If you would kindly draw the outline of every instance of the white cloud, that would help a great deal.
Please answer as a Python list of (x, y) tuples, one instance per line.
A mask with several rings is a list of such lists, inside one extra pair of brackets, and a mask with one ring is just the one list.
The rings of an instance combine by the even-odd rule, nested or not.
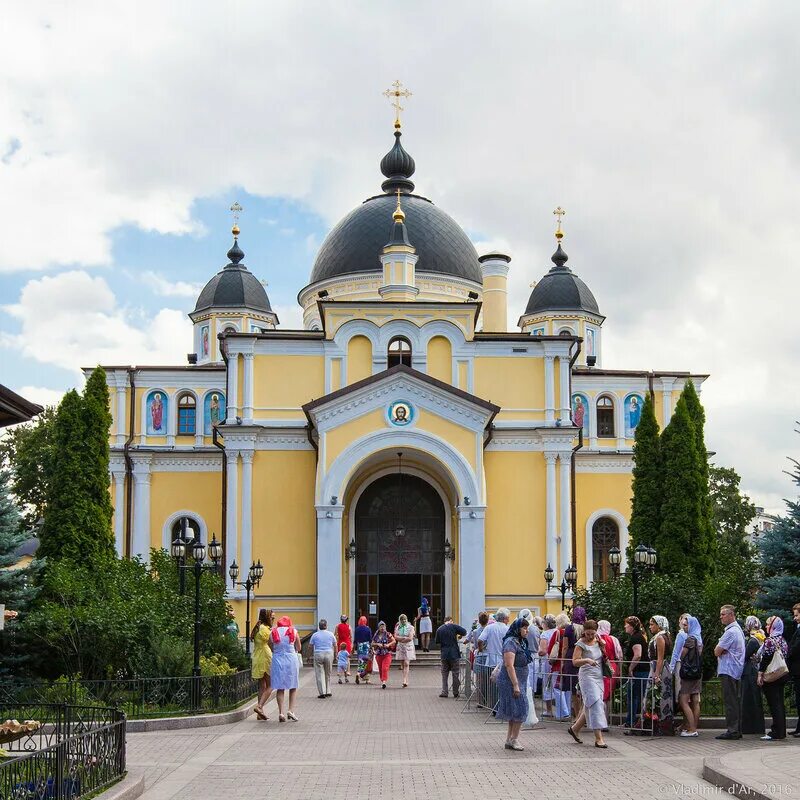
[[(191, 202), (240, 186), (249, 193), (301, 200), (332, 223), (380, 187), (379, 159), (391, 144), (391, 117), (380, 92), (399, 74), (415, 94), (406, 105), (403, 143), (416, 159), (418, 187), (485, 243), (501, 243), (511, 257), (509, 320), (515, 322), (552, 252), (552, 208), (563, 205), (570, 263), (592, 288), (605, 315), (605, 365), (711, 371), (704, 395), (709, 414), (709, 445), (741, 472), (754, 497), (784, 493), (784, 454), (798, 450), (792, 422), (798, 415), (796, 298), (800, 292), (798, 208), (800, 177), (800, 112), (795, 101), (797, 61), (792, 35), (800, 26), (800, 4), (785, 0), (764, 4), (683, 0), (646, 8), (624, 2), (597, 4), (472, 4), (408, 0), (399, 18), (391, 7), (361, 0), (343, 6), (242, 0), (235, 9), (207, 2), (163, 4), (152, 0), (112, 7), (97, 0), (68, 4), (7, 3), (0, 39), (0, 182), (0, 271), (108, 264), (111, 231), (124, 222), (164, 233), (192, 233)], [(126, 362), (175, 349), (180, 364), (190, 341), (184, 316), (166, 309), (148, 321), (115, 306), (81, 317), (84, 297), (70, 297), (74, 316), (60, 315), (60, 335), (71, 343), (20, 344), (47, 360), (50, 348), (76, 362), (85, 346)], [(385, 45), (388, 24), (404, 55)]]
[(25, 399), (43, 406), (57, 406), (60, 402), (65, 392), (62, 390), (36, 386), (25, 386), (14, 390)]
[(289, 306), (279, 305), (272, 308), (278, 316), (280, 322), (279, 329), (299, 330), (303, 330), (303, 312), (299, 305), (295, 304)]
[(196, 299), (202, 290), (204, 284), (198, 283), (193, 283), (182, 281), (170, 281), (153, 271), (145, 271), (142, 276), (157, 295), (162, 296), (186, 297)]
[(113, 293), (104, 278), (91, 276), (84, 271), (70, 271), (29, 281), (23, 288), (17, 303), (5, 306), (4, 310), (21, 324), (20, 334), (0, 333), (0, 346), (14, 349), (20, 357), (73, 370), (78, 380), (81, 367), (97, 365), (152, 364), (182, 364), (191, 344), (191, 324), (182, 311), (164, 308), (151, 317), (146, 317), (118, 306)]

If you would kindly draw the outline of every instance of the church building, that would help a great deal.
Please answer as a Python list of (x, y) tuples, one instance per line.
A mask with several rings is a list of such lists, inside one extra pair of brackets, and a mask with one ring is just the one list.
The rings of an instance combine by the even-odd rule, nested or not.
[[(337, 621), (341, 613), (394, 623), (402, 611), (413, 617), (422, 596), (429, 598), (435, 622), (450, 614), (467, 627), (482, 608), (527, 607), (543, 613), (561, 608), (561, 577), (574, 566), (578, 584), (609, 578), (608, 549), (627, 547), (634, 434), (646, 394), (653, 396), (659, 425), (664, 426), (687, 379), (700, 387), (706, 375), (605, 368), (603, 357), (604, 316), (589, 286), (570, 268), (562, 240), (560, 208), (552, 265), (535, 285), (512, 331), (508, 318), (507, 277), (514, 264), (507, 253), (479, 253), (458, 223), (429, 199), (414, 192), (415, 161), (402, 145), (398, 118), (392, 147), (380, 162), (381, 188), (335, 225), (323, 243), (297, 299), (303, 311), (303, 330), (283, 329), (263, 287), (246, 265), (236, 221), (227, 264), (207, 282), (189, 315), (195, 327), (187, 364), (168, 367), (106, 366), (112, 402), (111, 471), (116, 546), (121, 556), (148, 555), (150, 548), (169, 548), (187, 517), (190, 536), (223, 542), (225, 573), (234, 559), (244, 574), (258, 558), (265, 568), (252, 608), (269, 607), (290, 614), (303, 633), (320, 617)], [(242, 590), (230, 592), (241, 625), (246, 617)], [(555, 577), (549, 588), (544, 577), (549, 564)]]

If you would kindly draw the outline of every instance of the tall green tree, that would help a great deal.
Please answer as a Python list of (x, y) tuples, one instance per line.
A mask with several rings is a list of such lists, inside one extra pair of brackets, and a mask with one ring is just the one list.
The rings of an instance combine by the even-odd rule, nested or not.
[(697, 546), (700, 550), (705, 549), (707, 562), (713, 563), (716, 551), (717, 539), (714, 524), (714, 508), (709, 488), (709, 480), (710, 468), (704, 432), (706, 419), (704, 410), (695, 386), (690, 379), (685, 385), (681, 395), (684, 399), (688, 411), (694, 425), (695, 438), (702, 485), (703, 499), (701, 525), (703, 546)]
[(10, 484), (8, 472), (4, 469), (0, 469), (0, 599), (9, 609), (24, 611), (35, 597), (36, 591), (31, 584), (31, 568), (10, 569), (18, 560), (15, 552), (29, 538), (23, 527), (19, 512), (10, 493)]
[(709, 558), (705, 538), (703, 481), (698, 456), (694, 424), (688, 411), (684, 397), (680, 396), (672, 418), (662, 435), (661, 446), (663, 461), (663, 471), (662, 518), (661, 531), (656, 544), (661, 569), (671, 573), (676, 573), (688, 568), (701, 578), (710, 573), (712, 564)]
[[(771, 614), (777, 614), (787, 621), (791, 616), (791, 607), (800, 600), (800, 498), (792, 501), (786, 499), (787, 515), (779, 519), (772, 529), (764, 533), (759, 542), (759, 548), (766, 577), (762, 581), (761, 590), (757, 597), (757, 605)], [(793, 466), (790, 474), (795, 484), (800, 488), (800, 462), (790, 458)]]
[(650, 544), (659, 538), (661, 526), (661, 508), (663, 485), (660, 437), (652, 397), (648, 394), (645, 399), (639, 423), (636, 429), (633, 453), (632, 507), (629, 528), (630, 539), (628, 558), (628, 563), (632, 563), (632, 551), (640, 544)]
[(52, 454), (52, 440), (56, 411), (56, 406), (49, 406), (32, 422), (15, 426), (6, 431), (0, 441), (0, 462), (10, 470), (10, 489), (18, 502), (24, 526), (29, 530), (36, 530), (44, 515), (47, 490), (49, 485)]
[(749, 498), (740, 491), (740, 477), (734, 469), (721, 467), (711, 464), (709, 468), (709, 491), (713, 513), (713, 522), (717, 545), (716, 549), (720, 558), (731, 556), (751, 560), (755, 554), (755, 549), (749, 542), (749, 528), (756, 514), (756, 508)]

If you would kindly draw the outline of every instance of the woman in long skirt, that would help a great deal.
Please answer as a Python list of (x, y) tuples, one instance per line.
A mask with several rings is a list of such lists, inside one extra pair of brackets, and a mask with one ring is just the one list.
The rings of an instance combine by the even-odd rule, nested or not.
[(646, 708), (644, 713), (652, 715), (652, 728), (654, 735), (674, 735), (674, 704), (672, 680), (672, 674), (667, 656), (672, 643), (669, 628), (669, 622), (667, 618), (659, 614), (650, 618), (649, 625), (652, 637), (648, 645), (648, 656), (651, 663), (650, 678), (654, 686), (660, 688), (660, 699), (658, 703), (658, 708)]
[(597, 634), (597, 623), (593, 620), (587, 620), (584, 624), (582, 637), (576, 642), (573, 654), (573, 664), (578, 670), (578, 682), (580, 687), (583, 706), (576, 720), (568, 730), (569, 734), (577, 743), (583, 744), (578, 734), (584, 726), (593, 731), (595, 739), (595, 747), (604, 749), (608, 748), (603, 739), (603, 730), (608, 726), (605, 712), (603, 672), (602, 667), (603, 653)]
[(359, 682), (369, 683), (369, 677), (372, 672), (372, 663), (373, 657), (371, 649), (372, 632), (367, 623), (367, 617), (362, 615), (359, 619), (354, 634), (354, 644), (358, 658), (358, 668), (355, 681), (357, 685)]
[(755, 616), (748, 616), (745, 621), (746, 644), (745, 653), (745, 663), (741, 680), (741, 733), (765, 735), (765, 722), (762, 690), (757, 681), (759, 657), (757, 655), (766, 638), (761, 628), (760, 620)]
[(528, 714), (528, 701), (526, 695), (529, 667), (532, 656), (529, 649), (527, 638), (529, 624), (527, 620), (519, 618), (513, 622), (504, 636), (503, 645), (503, 661), (499, 666), (497, 679), (498, 701), (496, 707), (496, 719), (508, 721), (508, 729), (505, 749), (520, 751), (525, 750), (519, 743), (518, 738), (522, 725)]
[[(271, 677), (272, 687), (275, 691), (279, 710), (279, 722), (286, 722), (287, 718), (293, 721), (299, 721), (294, 712), (295, 698), (299, 680), (299, 674), (297, 654), (300, 650), (300, 637), (289, 616), (283, 616), (277, 622), (271, 633), (271, 644), (273, 656), (271, 666)], [(286, 690), (289, 694), (288, 705), (288, 711), (284, 715), (284, 700)]]

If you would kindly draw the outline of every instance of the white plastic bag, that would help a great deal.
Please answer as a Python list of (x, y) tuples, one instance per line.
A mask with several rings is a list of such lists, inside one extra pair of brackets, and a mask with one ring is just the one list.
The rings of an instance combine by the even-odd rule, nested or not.
[(534, 727), (539, 721), (535, 708), (533, 692), (529, 682), (526, 688), (526, 695), (528, 703), (528, 712), (524, 724), (525, 727)]

